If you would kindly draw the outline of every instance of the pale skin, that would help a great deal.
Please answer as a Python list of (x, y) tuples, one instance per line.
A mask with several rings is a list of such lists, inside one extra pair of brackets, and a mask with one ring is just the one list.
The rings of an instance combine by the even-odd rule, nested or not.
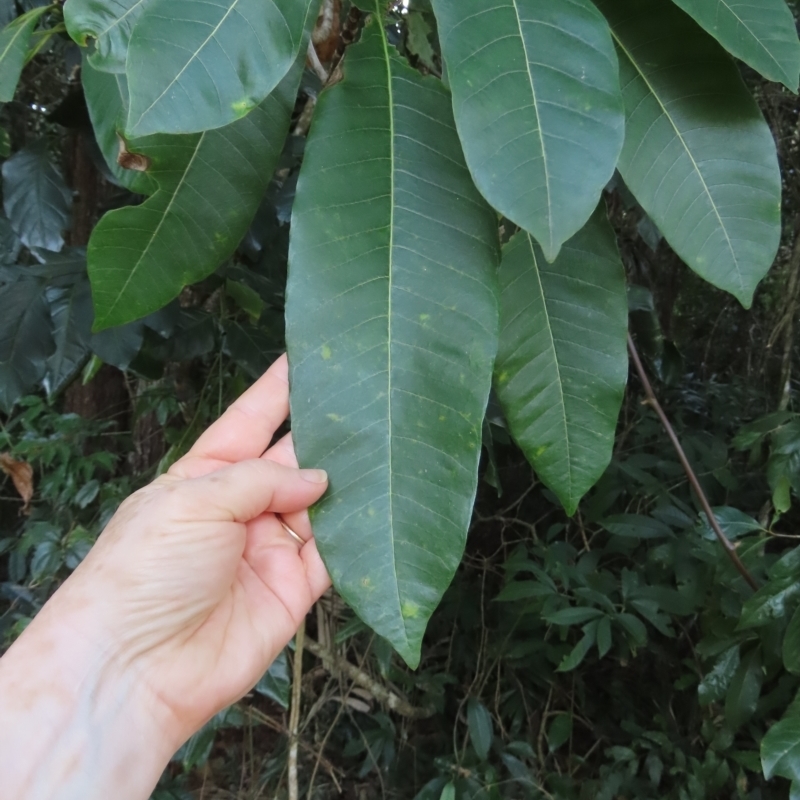
[[(248, 692), (292, 637), (314, 602), (330, 585), (314, 541), (306, 509), (324, 493), (328, 479), (323, 471), (298, 469), (290, 435), (267, 449), (288, 412), (287, 364), (284, 356), (201, 437), (190, 452), (161, 477), (123, 502), (87, 557), (0, 660), (0, 800), (147, 800), (174, 751), (212, 716)], [(289, 534), (281, 520), (301, 538), (302, 544)]]

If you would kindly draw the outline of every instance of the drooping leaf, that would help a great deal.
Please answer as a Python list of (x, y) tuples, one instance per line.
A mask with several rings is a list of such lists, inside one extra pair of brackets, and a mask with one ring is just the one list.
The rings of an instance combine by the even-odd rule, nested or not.
[(483, 415), (487, 404), (497, 328), (496, 265), (496, 220), (471, 183), (454, 127), (448, 92), (436, 78), (423, 78), (400, 59), (374, 16), (364, 30), (361, 43), (349, 49), (343, 81), (322, 93), (306, 151), (294, 207), (287, 293), (287, 341), (291, 369), (293, 434), (301, 463), (328, 469), (331, 490), (312, 511), (316, 541), (337, 589), (362, 619), (393, 644), (408, 663), (416, 666), (427, 621), (451, 580), (462, 555), (476, 487)]
[(127, 57), (130, 103), (127, 130), (133, 136), (161, 133), (192, 133), (228, 125), (252, 111), (278, 86), (307, 47), (307, 35), (318, 10), (318, 4), (309, 0), (185, 0), (178, 4), (171, 0), (150, 0), (131, 34)]
[(38, 247), (57, 252), (64, 246), (63, 233), (69, 219), (72, 200), (72, 195), (60, 172), (52, 163), (45, 144), (40, 141), (19, 151), (2, 164), (4, 209), (13, 229), (26, 247)]
[(760, 648), (756, 648), (747, 656), (743, 658), (730, 683), (725, 702), (725, 717), (728, 724), (735, 730), (745, 723), (755, 712), (764, 678)]
[(33, 9), (22, 14), (0, 30), (0, 102), (10, 102), (13, 98), (29, 51), (31, 36), (39, 20), (48, 9), (47, 6)]
[(91, 334), (90, 345), (92, 352), (104, 362), (123, 370), (127, 369), (139, 353), (144, 340), (144, 323), (140, 320), (119, 326), (105, 329), (98, 333)]
[(794, 612), (790, 620), (784, 636), (782, 647), (782, 653), (784, 666), (787, 671), (796, 675), (800, 674), (800, 606)]
[(669, 526), (655, 518), (637, 514), (616, 514), (603, 518), (600, 522), (603, 528), (616, 536), (638, 539), (648, 539), (667, 538), (673, 535)]
[(496, 367), (495, 386), (512, 434), (543, 482), (557, 495), (569, 514), (574, 512), (581, 497), (599, 478), (611, 459), (615, 428), (627, 378), (627, 308), (625, 276), (612, 231), (603, 210), (599, 210), (587, 226), (565, 245), (557, 261), (550, 266), (528, 232), (519, 231), (504, 248), (501, 269), (501, 335)]
[(470, 739), (474, 749), (479, 758), (484, 762), (488, 757), (494, 736), (492, 716), (482, 703), (475, 698), (470, 698), (467, 705), (467, 717)]
[(42, 281), (31, 278), (21, 278), (0, 287), (0, 307), (3, 311), (0, 315), (0, 409), (7, 413), (19, 398), (34, 387), (44, 375), (46, 361), (53, 351), (54, 345), (48, 308), (44, 297)]
[(232, 254), (248, 227), (274, 171), (287, 132), (302, 67), (299, 62), (274, 93), (248, 115), (227, 127), (188, 136), (155, 136), (130, 142), (129, 150), (151, 158), (150, 175), (159, 185), (155, 194), (142, 204), (106, 213), (94, 230), (88, 248), (88, 265), (96, 311), (95, 330), (140, 318), (168, 303), (186, 285), (206, 277)]
[(64, 19), (69, 35), (81, 46), (87, 46), (90, 39), (94, 40), (94, 48), (88, 58), (94, 68), (106, 72), (125, 73), (127, 54), (131, 33), (143, 10), (151, 0), (69, 0), (64, 6)]
[(433, 0), (442, 48), (453, 93), (455, 116), (467, 161), (478, 188), (494, 207), (535, 237), (548, 260), (554, 260), (562, 244), (579, 231), (595, 209), (602, 190), (614, 172), (624, 138), (623, 102), (620, 93), (617, 60), (607, 24), (590, 0), (545, 3), (540, 0)]
[(593, 621), (584, 628), (584, 635), (567, 655), (562, 660), (557, 669), (557, 672), (568, 672), (577, 668), (583, 661), (596, 641), (597, 631), (598, 625), (597, 621)]
[(761, 742), (761, 757), (764, 776), (768, 780), (775, 776), (780, 776), (796, 782), (800, 780), (800, 717), (790, 710), (787, 715), (768, 729)]
[(669, 0), (597, 0), (609, 19), (618, 50), (627, 117), (626, 139), (618, 167), (625, 182), (679, 256), (704, 279), (736, 296), (746, 308), (750, 305), (755, 287), (771, 265), (779, 245), (781, 181), (773, 137), (755, 102), (745, 86), (734, 63), (722, 48)]
[(737, 645), (728, 649), (719, 657), (712, 670), (703, 678), (698, 687), (698, 698), (701, 705), (706, 705), (723, 699), (740, 664), (740, 649)]
[(64, 388), (81, 370), (90, 353), (91, 328), (93, 316), (93, 312), (89, 282), (85, 278), (68, 287), (52, 286), (45, 290), (52, 320), (55, 349), (52, 355), (47, 359), (43, 385), (49, 397), (56, 394)]
[(689, 14), (709, 33), (713, 36), (731, 53), (771, 80), (782, 82), (793, 92), (797, 92), (800, 73), (800, 47), (794, 18), (785, 0), (759, 0), (758, 4), (746, 0), (673, 0), (676, 4)]
[(81, 75), (85, 98), (97, 143), (114, 178), (123, 186), (133, 192), (148, 195), (153, 194), (157, 188), (157, 183), (150, 173), (124, 168), (118, 163), (118, 159), (127, 111), (127, 79), (123, 73), (112, 74), (100, 71), (93, 66), (90, 58), (84, 57), (82, 66)]
[(562, 713), (555, 716), (549, 726), (547, 732), (548, 749), (553, 753), (569, 740), (572, 734), (573, 724), (573, 718), (571, 714), (567, 713)]

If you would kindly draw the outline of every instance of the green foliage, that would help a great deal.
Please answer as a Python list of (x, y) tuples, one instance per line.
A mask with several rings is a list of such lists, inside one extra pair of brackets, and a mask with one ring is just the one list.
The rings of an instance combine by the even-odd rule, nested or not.
[(624, 129), (617, 60), (607, 23), (590, 0), (545, 4), (512, 0), (510, 4), (491, 0), (434, 0), (444, 57), (453, 94), (455, 116), (468, 164), (478, 188), (495, 208), (535, 237), (549, 262), (554, 259), (562, 245), (584, 225), (596, 207), (601, 191), (612, 175), (622, 147)]
[(496, 386), (512, 435), (527, 454), (541, 479), (558, 496), (568, 513), (574, 513), (582, 496), (594, 485), (610, 461), (617, 419), (627, 377), (625, 276), (609, 223), (600, 209), (589, 224), (567, 244), (551, 267), (528, 232), (518, 232), (504, 248), (501, 270), (501, 334), (496, 366)]
[[(354, 795), (383, 786), (405, 798), (768, 800), (800, 795), (797, 752), (800, 661), (800, 551), (795, 546), (800, 475), (800, 422), (794, 407), (792, 224), (779, 250), (781, 202), (790, 221), (798, 206), (794, 100), (750, 70), (795, 89), (800, 71), (800, 43), (783, 0), (759, 3), (639, 0), (426, 0), (343, 3), (337, 54), (320, 66), (305, 58), (318, 4), (303, 0), (201, 2), (71, 0), (62, 6), (0, 5), (0, 91), (17, 97), (0, 111), (4, 217), (0, 218), (0, 450), (34, 465), (37, 491), (30, 517), (2, 516), (0, 550), (8, 575), (0, 624), (9, 641), (80, 559), (122, 495), (178, 458), (208, 421), (287, 345), (291, 363), (293, 433), (302, 464), (329, 469), (332, 490), (311, 513), (320, 551), (353, 616), (333, 600), (321, 612), (339, 632), (330, 648), (434, 717), (402, 720), (376, 700), (312, 671), (303, 687), (309, 767), (303, 794), (322, 797), (342, 777)], [(229, 790), (280, 797), (287, 741), (264, 723), (264, 709), (290, 702), (286, 653), (240, 705), (216, 717), (181, 750), (155, 797), (184, 798), (198, 768), (229, 774), (248, 762), (253, 782), (228, 781)], [(722, 530), (760, 588), (754, 593), (727, 558), (658, 421), (633, 382), (625, 400), (628, 326)], [(128, 371), (130, 432), (59, 411), (72, 381), (102, 382), (102, 362)], [(140, 428), (155, 424), (161, 448), (144, 469), (107, 453), (146, 449)], [(105, 180), (85, 183), (76, 141), (92, 147)], [(83, 49), (80, 85), (64, 27)], [(83, 93), (90, 117), (75, 118), (68, 102)], [(780, 377), (784, 411), (766, 392)], [(79, 245), (97, 216), (86, 259)], [(748, 315), (713, 286), (754, 308)], [(255, 758), (253, 738), (269, 757)]]
[(287, 305), (294, 438), (300, 460), (329, 470), (332, 488), (314, 510), (314, 528), (320, 552), (342, 596), (411, 663), (416, 662), (426, 624), (457, 568), (463, 549), (476, 486), (482, 419), (489, 392), (497, 326), (496, 265), (497, 236), (492, 215), (472, 186), (455, 133), (446, 90), (439, 82), (412, 71), (389, 46), (383, 26), (373, 21), (349, 54), (343, 81), (322, 96), (306, 152), (293, 213)]

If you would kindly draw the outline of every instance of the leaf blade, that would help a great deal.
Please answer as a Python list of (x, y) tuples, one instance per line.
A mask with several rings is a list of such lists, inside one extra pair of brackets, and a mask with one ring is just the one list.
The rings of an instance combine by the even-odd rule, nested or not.
[(501, 333), (495, 375), (495, 386), (512, 434), (545, 485), (555, 492), (569, 514), (573, 514), (581, 497), (596, 482), (610, 461), (615, 428), (627, 378), (627, 304), (624, 272), (609, 223), (600, 208), (585, 229), (567, 243), (558, 259), (550, 267), (528, 233), (521, 231), (504, 247), (501, 268)]
[(623, 112), (615, 53), (606, 22), (589, 0), (564, 3), (546, 3), (516, 0), (504, 4), (496, 0), (433, 0), (445, 60), (452, 89), (456, 121), (473, 177), (480, 191), (496, 209), (537, 238), (549, 262), (555, 258), (562, 244), (573, 236), (591, 216), (617, 162), (624, 141)]
[(38, 21), (49, 9), (46, 7), (34, 8), (22, 14), (7, 25), (0, 32), (0, 102), (4, 103), (12, 101), (23, 69), (28, 55), (31, 37)]
[(287, 294), (287, 340), (291, 372), (293, 429), (300, 463), (328, 469), (331, 490), (312, 511), (316, 541), (336, 587), (363, 620), (391, 642), (409, 664), (418, 664), (421, 640), (428, 619), (452, 577), (462, 554), (476, 486), (482, 419), (488, 397), (497, 326), (496, 290), (493, 273), (497, 254), (495, 218), (472, 185), (454, 129), (448, 94), (440, 82), (410, 70), (391, 49), (377, 20), (371, 18), (360, 43), (349, 50), (344, 79), (321, 95), (300, 178), (293, 214)]
[(782, 82), (792, 92), (797, 92), (800, 75), (800, 45), (793, 16), (784, 0), (761, 0), (758, 6), (731, 0), (721, 0), (712, 3), (707, 0), (673, 0), (676, 4), (692, 17), (728, 51), (771, 80)]
[[(599, 0), (598, 5), (608, 18), (618, 49), (626, 109), (626, 139), (618, 167), (627, 185), (679, 256), (704, 279), (735, 296), (745, 307), (749, 307), (756, 286), (771, 265), (779, 245), (781, 181), (774, 141), (765, 120), (731, 60), (718, 44), (668, 0), (657, 0), (645, 7), (634, 0)], [(683, 224), (690, 214), (695, 224)]]
[(156, 136), (130, 143), (132, 149), (152, 158), (151, 176), (160, 187), (144, 204), (119, 209), (106, 214), (94, 229), (88, 248), (88, 267), (96, 310), (95, 331), (132, 321), (153, 312), (178, 295), (183, 286), (206, 277), (232, 254), (248, 227), (274, 171), (287, 132), (300, 74), (299, 62), (274, 93), (246, 117), (225, 128), (187, 136)]
[[(283, 79), (298, 59), (298, 54), (306, 45), (313, 14), (311, 0), (215, 0), (184, 0), (178, 7), (170, 0), (150, 0), (132, 32), (127, 56), (130, 102), (127, 130), (132, 137), (160, 133), (185, 134), (223, 127), (241, 118), (261, 103)], [(164, 38), (165, 26), (171, 31), (169, 41)]]

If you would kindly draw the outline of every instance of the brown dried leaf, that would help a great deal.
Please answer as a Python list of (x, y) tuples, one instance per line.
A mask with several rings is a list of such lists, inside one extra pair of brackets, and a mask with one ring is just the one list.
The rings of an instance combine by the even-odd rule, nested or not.
[(21, 514), (28, 514), (30, 509), (30, 503), (32, 499), (34, 491), (33, 476), (33, 469), (30, 464), (22, 461), (18, 461), (11, 457), (10, 453), (0, 453), (0, 469), (11, 478), (14, 486), (24, 502), (23, 508), (21, 510)]

